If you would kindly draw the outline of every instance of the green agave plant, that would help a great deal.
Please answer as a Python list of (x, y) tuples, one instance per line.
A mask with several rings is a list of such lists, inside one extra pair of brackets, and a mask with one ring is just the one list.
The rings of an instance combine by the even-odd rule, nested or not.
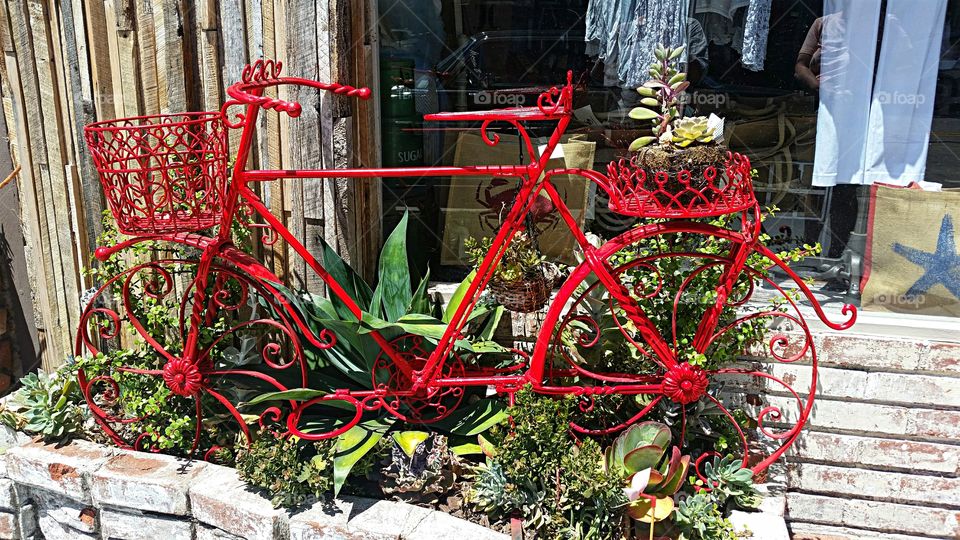
[[(304, 356), (308, 369), (308, 387), (263, 394), (247, 402), (245, 412), (258, 415), (266, 405), (289, 400), (305, 401), (339, 389), (368, 390), (373, 388), (371, 373), (381, 350), (370, 334), (375, 330), (388, 341), (408, 333), (424, 337), (427, 343), (434, 343), (442, 336), (448, 322), (463, 300), (473, 276), (468, 276), (455, 292), (445, 309), (431, 300), (428, 293), (429, 273), (421, 278), (412, 273), (408, 258), (407, 239), (408, 215), (404, 216), (385, 242), (381, 252), (377, 282), (371, 284), (339, 257), (334, 249), (324, 243), (319, 257), (321, 264), (363, 311), (362, 320), (357, 320), (345, 302), (333, 295), (327, 297), (306, 293), (296, 293), (278, 284), (274, 284), (302, 316), (315, 336), (325, 329), (335, 333), (337, 341), (333, 347), (322, 349), (314, 347), (303, 337)], [(466, 401), (449, 416), (431, 425), (431, 429), (448, 434), (450, 450), (458, 454), (481, 453), (476, 436), (506, 418), (505, 405), (498, 400), (487, 399), (479, 393), (474, 400)], [(334, 491), (338, 494), (354, 466), (377, 448), (381, 439), (389, 433), (403, 428), (403, 423), (386, 413), (373, 414), (337, 438), (333, 463)], [(503, 314), (503, 307), (476, 306), (457, 346), (463, 354), (503, 353), (503, 348), (491, 340)], [(306, 433), (326, 432), (354, 415), (352, 408), (338, 408), (339, 402), (331, 401), (327, 407), (314, 406), (301, 417), (300, 429)]]
[(628, 486), (623, 490), (629, 501), (627, 513), (633, 518), (646, 523), (651, 523), (665, 519), (674, 509), (673, 496), (684, 482), (691, 456), (681, 456), (680, 449), (674, 446), (667, 457), (672, 437), (669, 427), (658, 422), (645, 422), (628, 427), (605, 452), (604, 461), (605, 471), (623, 474)]

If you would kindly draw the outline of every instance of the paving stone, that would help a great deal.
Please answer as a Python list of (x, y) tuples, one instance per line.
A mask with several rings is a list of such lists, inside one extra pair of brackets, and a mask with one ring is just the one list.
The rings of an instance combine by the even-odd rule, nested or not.
[(134, 510), (126, 510), (122, 511), (109, 508), (103, 508), (100, 513), (100, 530), (103, 540), (191, 540), (193, 536), (193, 525), (189, 520), (163, 516), (152, 515)]
[(281, 540), (288, 538), (288, 515), (284, 510), (274, 509), (267, 498), (253, 491), (241, 480), (234, 469), (215, 465), (208, 465), (196, 478), (189, 492), (191, 513), (199, 522), (250, 540), (269, 539)]
[(6, 454), (8, 477), (18, 483), (41, 488), (85, 502), (90, 502), (90, 496), (85, 487), (84, 477), (96, 470), (115, 454), (114, 450), (87, 441), (75, 441), (61, 447), (35, 442), (12, 448)]
[(187, 515), (189, 511), (188, 491), (190, 485), (207, 464), (203, 462), (187, 461), (164, 455), (127, 451), (121, 451), (102, 466), (90, 474), (90, 492), (93, 503), (99, 506), (107, 506), (133, 508), (140, 510), (175, 515)]
[(784, 518), (771, 513), (763, 512), (745, 512), (736, 510), (731, 512), (729, 518), (738, 534), (755, 539), (772, 540), (791, 540)]

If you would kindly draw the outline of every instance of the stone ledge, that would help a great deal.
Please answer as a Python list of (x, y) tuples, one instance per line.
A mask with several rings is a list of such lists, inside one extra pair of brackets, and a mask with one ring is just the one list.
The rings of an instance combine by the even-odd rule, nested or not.
[[(507, 540), (507, 536), (473, 523), (440, 512), (400, 502), (349, 497), (290, 512), (274, 508), (269, 500), (240, 479), (235, 469), (208, 463), (184, 460), (163, 455), (116, 449), (85, 441), (76, 441), (61, 447), (13, 438), (19, 444), (0, 456), (0, 509), (7, 505), (8, 511), (0, 511), (0, 538), (30, 538), (37, 531), (50, 540), (84, 538), (156, 538), (210, 540), (433, 540), (437, 538), (460, 538), (474, 540)], [(762, 511), (735, 517), (735, 523), (763, 538), (777, 539), (786, 530), (782, 516), (782, 497), (768, 501)]]
[(40, 442), (32, 442), (12, 448), (6, 452), (7, 476), (17, 483), (40, 488), (87, 503), (91, 502), (90, 494), (87, 488), (89, 476), (115, 455), (117, 451), (94, 443), (79, 440), (60, 447)]
[(183, 460), (171, 456), (122, 450), (90, 475), (90, 489), (93, 503), (98, 506), (105, 506), (133, 508), (140, 510), (175, 515), (187, 515), (189, 511), (188, 489), (208, 464), (204, 462)]

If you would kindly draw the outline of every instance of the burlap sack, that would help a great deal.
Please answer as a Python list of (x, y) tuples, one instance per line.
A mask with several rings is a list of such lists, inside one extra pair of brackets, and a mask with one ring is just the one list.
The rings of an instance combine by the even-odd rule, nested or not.
[[(513, 178), (467, 177), (454, 177), (451, 182), (445, 214), (441, 263), (445, 265), (467, 265), (463, 250), (463, 242), (468, 237), (481, 238), (494, 236), (501, 221), (509, 210), (518, 182)], [(509, 165), (518, 163), (519, 147), (517, 136), (501, 134), (499, 144), (492, 146), (486, 145), (477, 133), (460, 133), (453, 162), (455, 166), (478, 165)], [(549, 260), (571, 264), (576, 263), (571, 253), (576, 243), (557, 212), (541, 212), (536, 225), (539, 231), (539, 244), (542, 252)], [(595, 154), (595, 143), (566, 137), (561, 144), (563, 157), (551, 159), (546, 168), (592, 168)], [(551, 179), (572, 214), (583, 225), (589, 185), (583, 177), (555, 176)], [(539, 206), (543, 208), (550, 204), (544, 193), (540, 195), (545, 198)]]
[(947, 190), (938, 192), (874, 185), (871, 189), (871, 205), (862, 289), (862, 307), (868, 310), (960, 317), (960, 253), (956, 239), (960, 237), (960, 190)]

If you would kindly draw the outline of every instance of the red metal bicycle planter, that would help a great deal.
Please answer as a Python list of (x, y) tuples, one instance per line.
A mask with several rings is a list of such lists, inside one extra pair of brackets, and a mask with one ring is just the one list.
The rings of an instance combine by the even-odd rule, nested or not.
[[(231, 243), (230, 227), (237, 215), (251, 216), (266, 244), (284, 240), (326, 284), (330, 296), (338, 299), (358, 321), (363, 310), (305, 246), (256, 196), (254, 184), (292, 178), (323, 178), (479, 176), (516, 179), (519, 191), (462, 302), (436, 344), (410, 334), (388, 340), (376, 331), (369, 332), (380, 351), (370, 369), (371, 389), (342, 389), (313, 399), (287, 402), (288, 413), (270, 407), (259, 420), (282, 422), (287, 432), (309, 439), (329, 438), (345, 432), (369, 411), (383, 411), (410, 422), (428, 423), (445, 417), (458, 407), (467, 387), (487, 387), (508, 396), (527, 385), (542, 394), (581, 396), (582, 411), (590, 412), (598, 395), (643, 396), (645, 405), (631, 418), (597, 426), (575, 423), (571, 427), (580, 433), (611, 433), (645, 416), (664, 399), (684, 407), (700, 400), (710, 401), (734, 424), (745, 449), (747, 436), (710, 388), (724, 379), (768, 382), (792, 410), (771, 403), (758, 409), (758, 434), (774, 444), (753, 469), (759, 472), (779, 457), (797, 438), (813, 407), (818, 363), (809, 328), (796, 301), (760, 269), (747, 266), (748, 257), (757, 254), (789, 275), (823, 322), (834, 330), (851, 327), (857, 315), (853, 306), (844, 306), (845, 322), (830, 322), (808, 288), (776, 255), (758, 242), (760, 223), (748, 158), (731, 153), (724, 167), (710, 167), (696, 180), (688, 172), (649, 174), (626, 161), (611, 164), (606, 174), (582, 169), (545, 169), (571, 119), (572, 83), (543, 92), (535, 107), (427, 115), (426, 120), (479, 122), (483, 140), (493, 147), (500, 139), (488, 129), (495, 123), (510, 125), (518, 132), (529, 156), (537, 156), (526, 126), (532, 122), (556, 124), (543, 153), (523, 165), (316, 170), (249, 170), (245, 168), (261, 108), (299, 116), (300, 104), (264, 96), (267, 87), (298, 85), (365, 100), (369, 89), (280, 76), (281, 64), (262, 60), (244, 70), (242, 81), (228, 88), (230, 99), (220, 112), (143, 117), (102, 122), (86, 127), (86, 135), (118, 228), (131, 239), (96, 250), (101, 261), (141, 241), (162, 240), (200, 254), (186, 259), (164, 259), (142, 263), (105, 282), (82, 314), (76, 354), (95, 354), (120, 339), (125, 324), (157, 355), (154, 366), (118, 366), (104, 373), (80, 373), (81, 386), (98, 422), (117, 444), (138, 448), (147, 446), (135, 426), (144, 418), (124, 417), (111, 408), (120, 390), (115, 378), (123, 373), (162, 378), (173, 394), (195, 402), (196, 430), (193, 451), (207, 450), (213, 443), (202, 441), (204, 399), (219, 404), (249, 438), (249, 429), (230, 392), (243, 378), (280, 391), (307, 385), (304, 346), (331, 349), (348, 337), (331, 330), (314, 333), (284, 295), (278, 275)], [(579, 245), (585, 260), (570, 273), (546, 311), (542, 330), (530, 354), (523, 354), (513, 368), (497, 370), (474, 365), (461, 359), (456, 345), (495, 268), (541, 193), (545, 193)], [(810, 386), (798, 392), (772, 374), (747, 368), (704, 370), (683, 360), (687, 348), (709, 355), (713, 343), (737, 325), (770, 316), (793, 323), (797, 339), (778, 332), (768, 342), (769, 353), (779, 362), (802, 362), (810, 371)], [(688, 273), (673, 301), (673, 328), (682, 291), (698, 276), (717, 273), (716, 298), (704, 306), (695, 336), (686, 346), (662, 333), (644, 310), (644, 300), (661, 292), (663, 280), (651, 263), (662, 257), (684, 257)], [(612, 211), (649, 220), (598, 247), (592, 245), (550, 181), (555, 175), (581, 175), (608, 193)], [(596, 347), (599, 337), (598, 306), (647, 363), (635, 374), (585, 367), (570, 349)], [(644, 239), (681, 234), (729, 244), (727, 255), (711, 255), (694, 251), (645, 254), (620, 264), (619, 256)], [(161, 343), (129, 299), (142, 294), (156, 301), (175, 298), (179, 323)], [(747, 303), (755, 283), (764, 281), (785, 297), (786, 310), (750, 312), (720, 327), (721, 311)], [(261, 352), (259, 362), (250, 368), (221, 366), (215, 358), (225, 343), (248, 334)], [(321, 433), (302, 431), (302, 412), (319, 404), (350, 409), (347, 419)], [(242, 129), (232, 173), (227, 178), (227, 129)], [(726, 229), (690, 219), (739, 214), (739, 226)], [(262, 318), (249, 310), (249, 298), (255, 295), (272, 316)], [(99, 300), (109, 290), (120, 290), (122, 307)], [(227, 313), (238, 320), (213, 329)], [(648, 273), (646, 285), (636, 281), (636, 273)], [(239, 114), (227, 114), (234, 105), (243, 109)], [(197, 233), (218, 226), (214, 235)]]

